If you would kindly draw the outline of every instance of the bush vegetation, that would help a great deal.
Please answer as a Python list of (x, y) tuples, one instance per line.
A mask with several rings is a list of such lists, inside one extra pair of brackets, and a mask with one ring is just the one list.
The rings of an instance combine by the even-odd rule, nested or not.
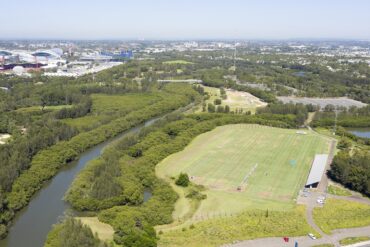
[(368, 241), (370, 240), (370, 237), (368, 236), (364, 236), (362, 237), (351, 237), (340, 240), (340, 244), (343, 246), (350, 245), (361, 242)]
[(66, 218), (62, 223), (55, 226), (49, 234), (46, 242), (44, 247), (80, 247), (84, 246), (89, 247), (108, 247), (109, 245), (99, 240), (99, 238), (93, 234), (92, 230), (87, 226), (84, 225), (79, 221), (72, 218)]
[(329, 170), (328, 175), (335, 181), (339, 182), (345, 186), (351, 189), (362, 193), (370, 197), (370, 152), (365, 150), (366, 151), (356, 151), (355, 153), (351, 153), (347, 150), (343, 150), (335, 156), (331, 165), (331, 169)]
[(188, 174), (184, 173), (180, 173), (180, 174), (176, 180), (175, 183), (176, 185), (184, 187), (187, 187), (189, 184), (190, 183)]
[(229, 216), (201, 221), (193, 223), (193, 227), (186, 227), (186, 232), (180, 229), (164, 231), (160, 236), (159, 246), (183, 246), (206, 247), (220, 246), (224, 244), (228, 244), (236, 240), (244, 240), (265, 237), (301, 236), (314, 231), (307, 223), (305, 219), (305, 208), (299, 207), (294, 210), (288, 211), (270, 211), (267, 218), (265, 210), (258, 210), (249, 211), (233, 216)]
[(350, 196), (351, 194), (351, 192), (346, 189), (333, 185), (329, 185), (328, 188), (328, 193), (333, 194), (331, 195), (344, 196)]
[(330, 234), (332, 230), (336, 229), (366, 226), (370, 224), (370, 206), (365, 204), (343, 200), (327, 199), (327, 200), (323, 208), (314, 208), (313, 215), (315, 221), (317, 225), (321, 228), (324, 233)]

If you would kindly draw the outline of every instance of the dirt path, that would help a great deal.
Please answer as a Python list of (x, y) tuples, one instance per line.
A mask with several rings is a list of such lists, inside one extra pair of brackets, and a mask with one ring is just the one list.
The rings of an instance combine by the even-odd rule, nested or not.
[(304, 123), (305, 126), (309, 126), (309, 125), (313, 120), (316, 113), (317, 112), (312, 112), (308, 113), (308, 116)]

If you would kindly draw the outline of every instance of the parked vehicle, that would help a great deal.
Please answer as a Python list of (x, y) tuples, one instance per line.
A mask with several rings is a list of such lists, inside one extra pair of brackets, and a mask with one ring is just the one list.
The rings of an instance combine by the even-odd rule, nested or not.
[(316, 240), (317, 238), (313, 235), (315, 234), (309, 233), (308, 235), (312, 240)]

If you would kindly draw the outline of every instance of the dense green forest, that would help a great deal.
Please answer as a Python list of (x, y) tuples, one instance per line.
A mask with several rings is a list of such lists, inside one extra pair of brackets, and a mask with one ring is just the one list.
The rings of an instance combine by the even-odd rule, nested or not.
[(354, 154), (350, 154), (348, 150), (343, 150), (336, 155), (331, 165), (331, 168), (328, 174), (334, 180), (341, 183), (347, 187), (353, 190), (358, 191), (370, 197), (370, 151), (358, 151)]
[[(0, 145), (0, 156), (2, 160), (0, 168), (0, 236), (4, 237), (15, 212), (27, 205), (32, 195), (42, 187), (43, 183), (55, 175), (62, 166), (78, 157), (85, 150), (153, 117), (166, 113), (200, 100), (200, 95), (188, 85), (171, 83), (167, 84), (153, 83), (149, 84), (128, 82), (118, 84), (114, 83), (109, 85), (89, 84), (84, 81), (90, 78), (67, 79), (61, 82), (58, 78), (29, 78), (27, 82), (22, 79), (15, 81), (13, 77), (2, 77), (0, 83), (11, 88), (10, 92), (0, 92), (5, 95), (0, 100), (1, 119), (0, 124), (0, 133), (11, 133), (11, 139), (7, 145)], [(45, 80), (42, 84), (33, 84), (38, 80)], [(117, 97), (122, 97), (116, 106)]]

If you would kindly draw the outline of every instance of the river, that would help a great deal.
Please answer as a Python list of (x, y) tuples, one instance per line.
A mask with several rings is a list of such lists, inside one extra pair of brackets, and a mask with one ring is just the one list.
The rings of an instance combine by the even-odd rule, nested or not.
[[(157, 117), (147, 121), (145, 123), (128, 130), (115, 137), (92, 148), (80, 155), (79, 159), (69, 164), (60, 170), (57, 175), (44, 185), (40, 191), (34, 195), (27, 207), (17, 213), (6, 239), (0, 241), (0, 247), (42, 247), (48, 233), (51, 229), (53, 224), (57, 223), (63, 216), (66, 211), (71, 210), (70, 205), (62, 199), (75, 177), (85, 166), (88, 162), (99, 157), (105, 147), (129, 134), (136, 133), (144, 127), (152, 124), (161, 117)], [(151, 197), (151, 192), (146, 190), (144, 195), (146, 201)]]

